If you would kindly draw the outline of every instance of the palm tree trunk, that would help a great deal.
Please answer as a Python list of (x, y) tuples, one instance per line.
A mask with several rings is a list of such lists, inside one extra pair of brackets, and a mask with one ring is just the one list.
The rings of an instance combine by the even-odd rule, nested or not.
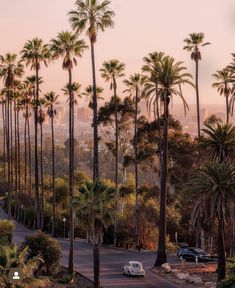
[(21, 219), (20, 218), (20, 208), (21, 202), (20, 204), (21, 188), (21, 157), (20, 140), (20, 133), (19, 128), (20, 130), (19, 119), (19, 110), (17, 110), (17, 142), (18, 158), (18, 189), (18, 209), (17, 220)]
[(74, 102), (73, 95), (71, 90), (72, 80), (72, 73), (70, 69), (69, 71), (69, 145), (70, 149), (69, 154), (69, 184), (70, 204), (69, 208), (70, 214), (70, 241), (69, 262), (69, 267), (68, 269), (69, 273), (73, 273), (74, 269), (74, 211), (72, 203), (73, 203), (74, 195), (74, 150), (73, 145), (74, 147), (74, 142), (73, 129), (74, 131), (73, 122), (73, 115), (72, 115), (74, 111), (73, 108)]
[(27, 131), (27, 115), (25, 116), (24, 135), (24, 167), (25, 165), (24, 169), (25, 167), (24, 176), (25, 191), (25, 195), (27, 195), (27, 191), (28, 193), (27, 188), (27, 143), (26, 139)]
[(117, 97), (117, 89), (116, 80), (114, 76), (113, 78), (114, 95), (115, 101), (115, 209), (114, 228), (114, 246), (118, 245), (117, 244), (117, 222), (118, 204), (118, 163), (119, 152), (118, 141), (118, 116)]
[(11, 188), (12, 190), (11, 183), (11, 163), (10, 144), (10, 94), (8, 90), (7, 95), (7, 112), (6, 117), (7, 123), (6, 128), (6, 138), (7, 156), (7, 160), (8, 178), (8, 218), (11, 219), (12, 217), (11, 208), (12, 210), (12, 193)]
[(56, 203), (55, 186), (55, 155), (54, 138), (54, 115), (53, 106), (51, 105), (51, 125), (52, 143), (52, 181), (53, 199), (53, 205), (52, 222), (52, 236), (55, 236), (55, 225)]
[(168, 163), (168, 118), (169, 114), (168, 110), (169, 102), (169, 95), (164, 95), (164, 117), (163, 140), (163, 147), (162, 163), (162, 167), (161, 171), (162, 171), (160, 187), (160, 207), (159, 230), (159, 236), (158, 247), (157, 256), (154, 267), (158, 267), (167, 262), (166, 247), (166, 205), (167, 189), (167, 185)]
[(199, 90), (199, 63), (197, 59), (196, 61), (196, 95), (197, 111), (197, 118), (198, 134), (198, 139), (200, 136), (200, 130), (201, 132), (200, 125), (200, 107)]
[(44, 180), (43, 163), (43, 125), (41, 122), (40, 127), (40, 133), (41, 138), (40, 136), (41, 143), (40, 148), (41, 152), (40, 150), (41, 166), (41, 198), (41, 229), (43, 232), (44, 228)]
[(94, 288), (100, 288), (100, 245), (98, 244), (94, 244), (93, 250), (94, 264), (93, 262), (94, 266), (93, 268), (94, 270)]
[[(32, 180), (31, 163), (31, 137), (29, 121), (29, 117), (28, 116), (27, 118), (27, 127), (28, 133), (27, 131), (28, 135), (28, 163), (29, 179), (29, 194), (31, 198), (32, 196)], [(29, 112), (30, 111), (26, 112), (29, 113)], [(27, 115), (29, 116), (29, 114)]]
[(10, 103), (10, 153), (11, 157), (10, 155), (11, 161), (11, 175), (10, 179), (11, 183), (12, 190), (11, 188), (12, 197), (13, 199), (15, 195), (14, 190), (14, 165), (13, 148), (13, 118), (12, 111), (13, 109), (12, 104), (12, 100)]
[(93, 159), (93, 181), (99, 180), (99, 164), (98, 137), (98, 128), (97, 117), (98, 113), (97, 109), (97, 102), (96, 83), (96, 78), (95, 59), (94, 47), (94, 43), (91, 39), (91, 54), (92, 68), (93, 88), (93, 130), (94, 136), (93, 134), (94, 146), (93, 150), (94, 148), (93, 154), (94, 152)]
[(136, 89), (135, 106), (135, 110), (134, 129), (134, 141), (135, 159), (135, 187), (136, 201), (135, 206), (136, 204), (136, 249), (140, 250), (140, 246), (139, 227), (139, 194), (138, 175), (138, 158), (137, 160), (138, 154), (138, 147), (137, 130), (138, 126), (137, 128), (138, 122), (137, 124), (138, 118), (138, 102), (139, 92), (137, 87)]
[(6, 124), (5, 117), (6, 105), (3, 100), (2, 107), (2, 111), (3, 127), (3, 161), (4, 159), (3, 168), (3, 172), (4, 180), (5, 182), (6, 176)]
[(226, 105), (226, 122), (229, 123), (229, 96), (227, 84), (225, 81), (225, 91)]
[(35, 62), (36, 68), (36, 88), (35, 115), (34, 123), (35, 125), (35, 187), (36, 207), (36, 227), (34, 228), (39, 229), (40, 227), (40, 208), (39, 189), (39, 182), (38, 163), (38, 130), (37, 132), (38, 124), (38, 109), (39, 89), (39, 76), (38, 74), (39, 72), (38, 55), (36, 55), (36, 64)]
[(19, 193), (18, 188), (18, 168), (17, 170), (18, 164), (18, 151), (17, 146), (18, 148), (17, 141), (17, 117), (16, 104), (16, 100), (14, 100), (14, 126), (15, 138), (14, 136), (15, 144), (14, 150), (15, 154), (15, 170), (14, 168), (15, 176), (15, 186), (16, 196), (15, 198), (16, 200), (14, 214), (14, 218), (17, 218), (18, 210), (18, 202), (19, 196), (18, 198)]
[(217, 238), (218, 260), (218, 267), (217, 280), (218, 282), (226, 278), (226, 261), (225, 250), (224, 231), (224, 220), (220, 218), (219, 217), (218, 226), (218, 234)]

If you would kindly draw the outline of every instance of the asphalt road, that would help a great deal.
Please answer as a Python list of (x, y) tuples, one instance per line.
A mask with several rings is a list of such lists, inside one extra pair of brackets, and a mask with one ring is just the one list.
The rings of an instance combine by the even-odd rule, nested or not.
[[(159, 277), (147, 270), (153, 266), (156, 255), (155, 253), (147, 251), (140, 252), (130, 251), (115, 248), (105, 247), (101, 247), (101, 283), (104, 288), (112, 287), (113, 288), (121, 288), (119, 287), (128, 288), (179, 288), (179, 286), (173, 284), (164, 279)], [(92, 249), (91, 245), (82, 240), (75, 240), (75, 270), (81, 273), (91, 279), (93, 278), (92, 265), (93, 262)], [(131, 260), (141, 261), (146, 271), (146, 276), (143, 278), (139, 278), (129, 277), (122, 275), (122, 267)], [(34, 232), (27, 229), (22, 225), (18, 223), (15, 223), (15, 229), (13, 237), (13, 242), (20, 246), (26, 236)], [(59, 239), (62, 249), (62, 259), (61, 261), (63, 266), (67, 266), (69, 251), (69, 240)], [(0, 207), (0, 219), (5, 219), (8, 217)], [(176, 258), (172, 257), (169, 262), (176, 262)]]

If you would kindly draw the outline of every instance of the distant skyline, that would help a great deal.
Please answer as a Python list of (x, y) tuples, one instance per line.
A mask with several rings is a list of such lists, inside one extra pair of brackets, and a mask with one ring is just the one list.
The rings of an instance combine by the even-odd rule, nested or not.
[[(183, 39), (193, 32), (204, 32), (206, 41), (213, 43), (202, 49), (202, 60), (200, 64), (200, 90), (201, 104), (224, 104), (225, 100), (211, 86), (213, 79), (211, 75), (228, 64), (231, 60), (231, 53), (235, 51), (234, 39), (235, 29), (235, 0), (200, 0), (196, 2), (191, 0), (167, 0), (163, 1), (155, 0), (138, 1), (134, 0), (111, 0), (111, 8), (116, 12), (115, 27), (99, 34), (96, 48), (97, 64), (97, 73), (103, 62), (115, 57), (126, 64), (126, 77), (133, 73), (141, 71), (142, 60), (149, 52), (162, 51), (184, 62), (190, 73), (194, 74), (194, 64), (188, 52), (183, 51)], [(74, 8), (75, 0), (41, 0), (37, 2), (30, 0), (2, 0), (0, 14), (1, 21), (0, 30), (1, 39), (0, 54), (11, 53), (19, 53), (26, 41), (38, 36), (47, 42), (63, 30), (71, 30), (68, 19), (68, 12)], [(60, 90), (67, 81), (67, 73), (61, 69), (61, 63), (56, 62), (41, 70), (41, 75), (45, 82), (43, 86), (43, 93), (53, 90), (62, 95)], [(80, 82), (84, 89), (91, 81), (90, 53), (88, 49), (82, 59), (78, 61), (78, 65), (74, 70), (74, 81)], [(191, 87), (184, 90), (186, 99), (189, 104), (195, 103), (195, 92)], [(104, 87), (106, 100), (110, 97), (109, 85), (98, 76), (98, 85)], [(123, 85), (119, 81), (119, 96), (123, 90)], [(88, 40), (85, 35), (81, 35), (83, 39)]]

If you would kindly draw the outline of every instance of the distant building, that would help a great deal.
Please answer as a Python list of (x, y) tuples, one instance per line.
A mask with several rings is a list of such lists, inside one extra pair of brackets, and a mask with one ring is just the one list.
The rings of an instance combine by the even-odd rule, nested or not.
[(209, 114), (208, 109), (204, 108), (205, 109), (201, 109), (201, 118), (203, 122), (209, 117)]
[(91, 121), (92, 117), (92, 110), (88, 108), (84, 108), (84, 107), (82, 108), (78, 108), (77, 111), (77, 120), (83, 122)]

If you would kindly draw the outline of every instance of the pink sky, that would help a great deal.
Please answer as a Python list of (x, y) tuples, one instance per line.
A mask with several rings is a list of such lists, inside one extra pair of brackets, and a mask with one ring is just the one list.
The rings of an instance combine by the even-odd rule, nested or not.
[[(189, 0), (144, 0), (113, 0), (111, 7), (116, 13), (114, 29), (110, 29), (99, 35), (98, 42), (96, 46), (97, 70), (101, 67), (103, 61), (116, 58), (126, 64), (126, 75), (140, 71), (142, 64), (142, 58), (150, 52), (157, 51), (164, 51), (179, 60), (184, 61), (190, 72), (194, 74), (194, 65), (188, 53), (182, 50), (184, 38), (191, 32), (204, 32), (207, 40), (213, 44), (202, 49), (203, 60), (200, 64), (201, 104), (216, 103), (224, 103), (224, 99), (210, 86), (213, 81), (212, 75), (217, 69), (221, 69), (231, 61), (231, 53), (235, 51), (235, 0), (199, 0), (195, 1)], [(72, 9), (74, 4), (74, 0), (1, 0), (0, 20), (1, 18), (0, 32), (1, 38), (0, 55), (7, 52), (18, 53), (26, 41), (36, 36), (43, 38), (46, 43), (60, 31), (70, 29), (67, 12)], [(44, 79), (43, 92), (54, 90), (61, 94), (60, 90), (67, 81), (67, 73), (61, 69), (61, 63), (57, 62), (46, 69), (42, 69), (41, 73)], [(91, 82), (90, 56), (88, 50), (74, 71), (74, 80), (80, 82), (84, 87)], [(195, 92), (190, 88), (185, 90), (186, 99), (190, 103), (194, 103)], [(106, 89), (106, 97), (109, 97), (108, 84), (98, 77), (98, 84)], [(123, 90), (120, 82), (119, 91)]]

